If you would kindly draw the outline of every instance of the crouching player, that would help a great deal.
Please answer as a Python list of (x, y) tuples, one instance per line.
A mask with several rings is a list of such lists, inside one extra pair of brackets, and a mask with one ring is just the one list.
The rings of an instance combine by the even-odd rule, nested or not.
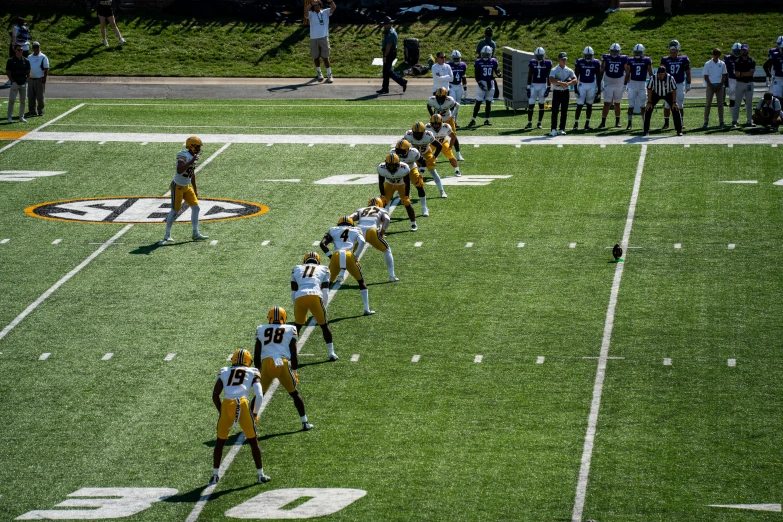
[[(208, 484), (217, 484), (220, 478), (219, 471), (223, 449), (232, 427), (238, 422), (251, 447), (252, 454), (257, 470), (257, 477), (258, 483), (266, 483), (271, 479), (263, 473), (262, 457), (255, 428), (263, 396), (260, 374), (256, 368), (251, 367), (252, 359), (249, 350), (237, 349), (231, 357), (232, 366), (220, 369), (213, 391), (212, 400), (220, 415), (217, 426), (217, 438), (213, 453), (213, 475)], [(248, 398), (251, 388), (255, 394), (253, 412), (251, 416)], [(224, 397), (221, 402), (220, 395), (223, 391)]]
[[(424, 189), (424, 181), (418, 170), (418, 163), (426, 164), (417, 148), (413, 148), (407, 140), (403, 138), (396, 143), (395, 148), (391, 149), (390, 154), (396, 154), (399, 158), (400, 163), (408, 165), (409, 171), (410, 181), (416, 188), (419, 200), (421, 204), (423, 217), (429, 216), (426, 199), (426, 193)], [(384, 206), (388, 205), (390, 200), (385, 199), (383, 187), (381, 189), (381, 198), (383, 199)], [(411, 220), (415, 223), (415, 215)], [(409, 218), (411, 213), (408, 212)]]
[[(385, 162), (380, 164), (377, 169), (379, 188), (383, 205), (387, 207), (395, 194), (399, 194), (400, 200), (406, 211), (411, 223), (411, 231), (417, 231), (416, 217), (410, 201), (411, 170), (408, 164), (400, 161), (400, 156), (394, 152), (390, 152), (385, 158)], [(423, 204), (426, 213), (426, 200)], [(398, 145), (402, 142), (406, 140), (401, 140)]]
[(338, 358), (334, 351), (333, 338), (328, 322), (326, 311), (330, 281), (330, 271), (328, 267), (320, 265), (320, 254), (310, 251), (304, 255), (303, 264), (295, 266), (292, 271), (291, 282), (292, 299), (294, 306), (295, 322), (298, 335), (310, 312), (322, 330), (324, 340), (327, 345), (329, 360), (336, 361)]
[[(432, 132), (436, 139), (442, 145), (442, 153), (449, 161), (451, 165), (455, 170), (455, 176), (460, 178), (461, 174), (457, 160), (451, 150), (449, 140), (453, 135), (451, 126), (443, 120), (439, 114), (433, 114), (428, 125), (425, 127), (428, 131)], [(432, 162), (432, 170), (434, 170), (434, 165), (435, 161), (433, 157)]]
[(385, 232), (390, 222), (390, 217), (381, 198), (373, 197), (368, 202), (368, 206), (358, 209), (354, 214), (350, 216), (355, 223), (358, 222), (359, 226), (363, 233), (366, 243), (361, 246), (356, 252), (356, 257), (359, 258), (367, 244), (369, 244), (384, 254), (390, 282), (395, 282), (399, 280), (396, 276), (394, 270), (394, 261), (389, 243), (384, 238)]
[[(448, 197), (443, 189), (440, 177), (435, 167), (435, 161), (437, 157), (441, 152), (442, 146), (435, 138), (431, 131), (427, 131), (425, 124), (422, 122), (416, 122), (411, 130), (407, 131), (403, 139), (407, 140), (410, 144), (418, 150), (421, 156), (417, 162), (420, 167), (426, 166), (438, 189), (442, 198)], [(423, 188), (423, 179), (420, 182)], [(414, 183), (419, 184), (418, 179)]]
[[(320, 243), (320, 247), (330, 258), (330, 282), (334, 282), (342, 270), (347, 270), (357, 281), (364, 307), (364, 315), (371, 315), (376, 313), (370, 309), (368, 291), (358, 259), (355, 253), (358, 248), (362, 248), (365, 241), (361, 230), (355, 227), (352, 219), (348, 216), (342, 216), (335, 227), (331, 227)], [(333, 252), (329, 251), (328, 246), (332, 242), (335, 248)]]

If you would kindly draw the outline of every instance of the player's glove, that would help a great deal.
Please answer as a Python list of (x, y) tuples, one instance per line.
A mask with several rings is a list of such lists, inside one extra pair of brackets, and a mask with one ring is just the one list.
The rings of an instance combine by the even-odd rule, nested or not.
[(579, 96), (579, 86), (577, 85), (574, 86), (574, 91), (576, 96)]
[(686, 93), (690, 91), (691, 89), (691, 85), (690, 83), (686, 83), (685, 90)]
[(766, 88), (769, 88), (771, 85), (771, 77), (767, 77), (766, 80), (765, 84)]
[(526, 90), (526, 94), (528, 99), (530, 99), (531, 95), (531, 91), (530, 87), (527, 87)]
[(596, 94), (594, 100), (594, 104), (597, 103), (599, 103), (601, 99), (601, 91), (600, 89), (596, 91)]
[(385, 195), (381, 195), (381, 199), (383, 203), (384, 208), (385, 207), (389, 204), (389, 200), (388, 199)]
[(417, 166), (422, 168), (426, 167), (426, 160), (422, 157), (420, 156), (416, 161)]
[(547, 86), (545, 93), (545, 97), (548, 97), (550, 95), (551, 91), (551, 87), (549, 86)]
[(628, 91), (628, 85), (626, 84), (624, 84), (623, 88), (623, 92), (625, 95)]
[(460, 101), (461, 104), (463, 104), (467, 103), (467, 93), (465, 92), (462, 97)]

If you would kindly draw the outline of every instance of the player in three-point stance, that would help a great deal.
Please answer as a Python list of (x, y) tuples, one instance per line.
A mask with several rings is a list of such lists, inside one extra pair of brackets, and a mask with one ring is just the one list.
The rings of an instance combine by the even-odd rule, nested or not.
[[(252, 357), (249, 351), (242, 349), (237, 349), (231, 357), (232, 366), (220, 369), (217, 380), (214, 386), (212, 396), (213, 402), (220, 414), (217, 426), (217, 439), (213, 454), (213, 474), (208, 484), (215, 484), (220, 480), (219, 471), (223, 449), (232, 427), (238, 422), (251, 447), (252, 454), (257, 470), (257, 477), (258, 483), (267, 483), (271, 477), (264, 475), (261, 450), (259, 446), (256, 431), (256, 424), (258, 420), (258, 414), (263, 398), (260, 374), (257, 369), (252, 367)], [(251, 388), (255, 394), (253, 410), (252, 415), (248, 398)], [(220, 399), (221, 391), (225, 396)]]
[(171, 234), (171, 229), (175, 219), (181, 208), (183, 198), (191, 208), (192, 240), (206, 240), (208, 236), (200, 234), (198, 224), (199, 208), (198, 204), (195, 165), (199, 159), (202, 145), (202, 140), (192, 135), (186, 142), (186, 149), (178, 153), (177, 158), (176, 172), (173, 180), (170, 185), (171, 197), (171, 208), (166, 220), (166, 228), (164, 238), (159, 244), (164, 245), (173, 241)]
[[(359, 286), (364, 308), (364, 315), (371, 315), (376, 313), (369, 306), (369, 294), (358, 258), (355, 253), (358, 248), (362, 248), (365, 241), (362, 231), (354, 225), (353, 220), (348, 216), (342, 216), (335, 227), (331, 227), (320, 242), (320, 246), (330, 259), (330, 283), (334, 282), (342, 270), (347, 270), (356, 280)], [(329, 243), (334, 243), (334, 251), (329, 251)]]
[(442, 117), (443, 122), (449, 125), (451, 129), (450, 137), (456, 160), (465, 161), (459, 152), (460, 148), (458, 139), (456, 135), (456, 112), (459, 106), (455, 98), (450, 95), (448, 89), (444, 88), (439, 88), (432, 97), (429, 98), (427, 108), (431, 116), (436, 113)]
[(395, 282), (399, 280), (395, 275), (394, 266), (394, 261), (391, 249), (384, 236), (387, 228), (390, 223), (390, 218), (389, 213), (384, 207), (383, 200), (378, 197), (372, 197), (368, 202), (367, 206), (358, 209), (355, 213), (350, 216), (354, 223), (358, 223), (358, 227), (362, 230), (366, 243), (361, 246), (356, 252), (356, 258), (360, 257), (363, 251), (368, 244), (384, 254), (390, 282)]
[(326, 307), (328, 303), (328, 293), (330, 282), (330, 271), (328, 267), (320, 265), (320, 255), (313, 251), (308, 251), (304, 256), (302, 264), (294, 267), (292, 271), (291, 282), (292, 299), (294, 306), (294, 313), (297, 335), (306, 321), (308, 312), (310, 312), (322, 330), (324, 340), (327, 345), (329, 360), (336, 361), (339, 357), (335, 354), (332, 334), (328, 322)]
[(270, 323), (257, 327), (255, 346), (255, 355), (256, 365), (260, 367), (260, 377), (262, 392), (266, 393), (275, 378), (291, 396), (300, 416), (303, 431), (307, 431), (315, 427), (307, 421), (303, 399), (296, 387), (299, 380), (297, 371), (298, 365), (297, 343), (298, 339), (296, 327), (286, 324), (287, 313), (282, 307), (273, 307), (269, 311), (267, 316)]

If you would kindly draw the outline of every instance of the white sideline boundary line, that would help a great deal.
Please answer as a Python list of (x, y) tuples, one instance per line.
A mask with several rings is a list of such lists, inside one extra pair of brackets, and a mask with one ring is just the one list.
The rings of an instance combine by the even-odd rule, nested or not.
[[(619, 290), (625, 263), (617, 263), (607, 311), (601, 348), (595, 380), (591, 405), (582, 456), (572, 515), (572, 522), (581, 522), (585, 503), (590, 469), (601, 399), (606, 372), (609, 351)], [(642, 145), (624, 231), (621, 246), (626, 249), (629, 242), (634, 216), (639, 194), (643, 169), (647, 151), (647, 145)]]
[[(196, 522), (215, 489), (219, 483), (206, 486), (199, 499), (191, 512), (185, 522)], [(246, 439), (243, 432), (240, 435), (221, 464), (219, 471), (221, 477), (225, 474), (231, 463)], [(316, 325), (314, 318), (311, 318), (299, 340), (297, 347), (297, 353), (299, 353), (306, 343), (314, 329)], [(271, 400), (279, 385), (279, 381), (275, 380), (263, 398), (259, 411), (259, 418)], [(327, 307), (331, 304), (336, 293), (341, 287), (341, 282), (339, 282), (329, 291)], [(399, 202), (399, 198), (397, 196), (391, 203), (389, 211), (390, 216), (396, 208)], [(364, 253), (369, 250), (365, 248), (360, 254), (358, 258), (360, 260)]]
[[(81, 103), (71, 109), (36, 128), (31, 131), (27, 135), (35, 133), (48, 126), (52, 124), (58, 120), (64, 117), (85, 105), (85, 103)], [(0, 153), (1, 153), (17, 144), (23, 140), (20, 138), (0, 149)]]
[[(9, 324), (0, 332), (0, 341), (17, 326), (25, 317), (31, 313), (47, 299), (61, 286), (78, 273), (118, 239), (135, 225), (129, 224), (105, 242), (94, 252), (83, 261), (76, 267), (69, 272), (47, 290), (21, 313)], [(231, 143), (227, 143), (206, 160), (199, 168), (203, 168), (212, 161), (212, 159), (226, 149)], [(57, 118), (63, 117), (69, 113), (85, 105), (81, 104), (68, 111)], [(58, 119), (56, 118), (44, 126)]]

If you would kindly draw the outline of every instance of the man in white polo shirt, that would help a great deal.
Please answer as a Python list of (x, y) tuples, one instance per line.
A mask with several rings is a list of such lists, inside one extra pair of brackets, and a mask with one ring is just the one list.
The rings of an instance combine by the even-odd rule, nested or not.
[(28, 108), (28, 116), (44, 116), (45, 94), (45, 88), (49, 67), (50, 67), (48, 57), (40, 51), (40, 43), (36, 41), (32, 45), (33, 53), (28, 58), (30, 65), (30, 76), (28, 82), (27, 92)]
[(436, 63), (432, 65), (431, 69), (433, 80), (433, 96), (435, 96), (435, 92), (441, 87), (445, 88), (448, 93), (449, 85), (453, 80), (454, 77), (453, 72), (450, 66), (446, 61), (445, 52), (439, 51), (436, 56)]
[(330, 60), (330, 47), (328, 37), (329, 22), (330, 16), (336, 10), (336, 6), (333, 0), (329, 0), (330, 7), (323, 10), (321, 0), (305, 0), (304, 4), (305, 10), (304, 23), (310, 26), (310, 48), (311, 56), (314, 61), (317, 73), (316, 80), (320, 82), (324, 79), (320, 65), (320, 59), (323, 58), (327, 71), (327, 76), (326, 83), (332, 83), (333, 79)]
[(725, 87), (728, 82), (728, 75), (726, 65), (721, 59), (721, 49), (715, 48), (712, 53), (712, 59), (706, 62), (703, 69), (704, 79), (706, 87), (706, 103), (704, 113), (704, 120), (703, 129), (707, 129), (709, 125), (709, 116), (714, 95), (717, 99), (717, 104), (720, 127), (725, 128), (724, 115)]

